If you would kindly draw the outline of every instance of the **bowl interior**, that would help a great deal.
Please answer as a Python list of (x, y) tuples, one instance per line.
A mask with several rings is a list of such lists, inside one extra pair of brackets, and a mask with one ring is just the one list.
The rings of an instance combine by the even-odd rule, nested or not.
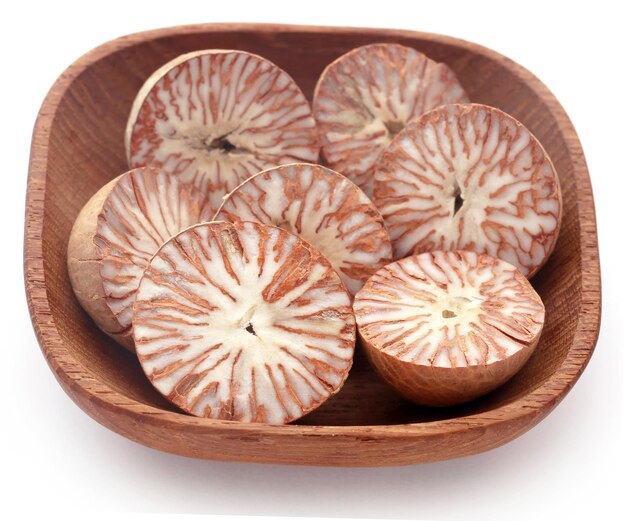
[(366, 425), (415, 423), (463, 416), (485, 411), (510, 402), (536, 388), (556, 370), (570, 348), (581, 305), (579, 222), (572, 162), (554, 116), (539, 94), (498, 60), (428, 36), (393, 37), (387, 32), (379, 36), (369, 31), (292, 31), (243, 29), (239, 28), (160, 37), (126, 46), (101, 59), (82, 72), (63, 94), (50, 130), (43, 231), (43, 256), (48, 297), (55, 324), (70, 353), (94, 378), (131, 399), (163, 409), (174, 410), (149, 384), (135, 358), (99, 331), (80, 307), (72, 292), (66, 268), (66, 248), (71, 227), (78, 212), (91, 195), (107, 182), (127, 169), (123, 145), (126, 120), (135, 95), (145, 79), (159, 66), (182, 53), (207, 48), (241, 49), (263, 55), (290, 73), (310, 100), (317, 79), (325, 66), (341, 54), (357, 46), (378, 41), (392, 41), (413, 47), (436, 60), (446, 62), (456, 73), (473, 101), (498, 107), (524, 123), (543, 144), (555, 165), (562, 184), (564, 213), (560, 236), (552, 257), (532, 282), (545, 302), (547, 323), (539, 345), (526, 367), (504, 386), (485, 397), (460, 407), (432, 410), (415, 406), (401, 399), (374, 374), (359, 350), (349, 378), (341, 392), (298, 423), (313, 425)]

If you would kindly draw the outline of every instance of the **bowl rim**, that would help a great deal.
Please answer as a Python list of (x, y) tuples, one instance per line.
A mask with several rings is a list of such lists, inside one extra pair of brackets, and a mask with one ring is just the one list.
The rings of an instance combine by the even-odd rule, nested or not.
[[(417, 31), (388, 29), (269, 24), (210, 23), (169, 27), (136, 33), (111, 40), (89, 51), (66, 68), (49, 90), (38, 113), (33, 133), (27, 187), (24, 246), (24, 275), (27, 300), (33, 326), (42, 351), (52, 371), (64, 390), (80, 407), (110, 428), (110, 424), (97, 417), (86, 403), (144, 422), (157, 419), (164, 428), (185, 426), (192, 430), (200, 428), (232, 435), (248, 433), (276, 436), (309, 435), (353, 438), (362, 435), (386, 438), (438, 437), (444, 434), (482, 432), (507, 425), (518, 432), (493, 446), (499, 445), (529, 429), (546, 416), (564, 397), (578, 379), (589, 361), (598, 338), (601, 312), (601, 285), (594, 203), (589, 175), (582, 148), (572, 123), (556, 98), (544, 84), (530, 72), (510, 59), (486, 47), (453, 37)], [(344, 426), (314, 425), (280, 425), (248, 424), (231, 421), (199, 418), (157, 408), (132, 399), (99, 381), (69, 353), (55, 324), (48, 299), (44, 269), (42, 236), (50, 129), (60, 103), (72, 82), (89, 67), (111, 54), (143, 42), (176, 35), (189, 35), (210, 32), (252, 31), (258, 33), (354, 33), (387, 39), (417, 38), (460, 48), (496, 61), (527, 84), (546, 103), (562, 134), (572, 161), (576, 187), (576, 202), (579, 214), (581, 261), (581, 309), (570, 349), (560, 365), (544, 382), (527, 394), (494, 409), (466, 416), (420, 423)]]

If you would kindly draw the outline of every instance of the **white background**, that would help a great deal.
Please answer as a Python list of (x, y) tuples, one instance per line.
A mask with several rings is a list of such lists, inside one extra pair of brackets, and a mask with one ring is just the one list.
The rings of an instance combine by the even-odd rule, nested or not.
[[(444, 2), (367, 2), (311, 1), (271, 2), (154, 0), (147, 2), (14, 3), (3, 8), (0, 36), (2, 45), (0, 126), (2, 153), (1, 217), (8, 235), (0, 236), (2, 295), (0, 306), (3, 326), (2, 363), (4, 407), (1, 439), (2, 511), (34, 510), (51, 515), (76, 512), (145, 512), (429, 519), (577, 519), (623, 515), (624, 437), (624, 267), (626, 109), (624, 16), (611, 7), (619, 2)], [(587, 158), (595, 195), (600, 236), (604, 300), (601, 336), (590, 365), (568, 397), (545, 421), (524, 436), (498, 450), (465, 459), (421, 466), (375, 469), (335, 469), (262, 466), (197, 461), (165, 454), (137, 445), (103, 428), (79, 410), (60, 389), (40, 352), (29, 322), (22, 281), (22, 245), (24, 198), (31, 132), (39, 106), (56, 77), (75, 59), (98, 44), (128, 33), (171, 25), (217, 21), (289, 23), (400, 28), (448, 34), (489, 46), (530, 69), (557, 95), (578, 130)]]

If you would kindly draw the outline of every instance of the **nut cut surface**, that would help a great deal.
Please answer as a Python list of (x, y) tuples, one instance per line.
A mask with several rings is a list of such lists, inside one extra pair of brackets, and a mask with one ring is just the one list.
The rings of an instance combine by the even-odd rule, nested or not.
[(158, 170), (146, 167), (132, 170), (118, 177), (99, 190), (82, 209), (73, 227), (68, 246), (68, 270), (74, 291), (81, 304), (102, 330), (127, 347), (132, 347), (131, 327), (132, 309), (136, 291), (144, 270), (152, 256), (165, 241), (180, 231), (207, 218), (207, 202), (196, 188)]
[(186, 54), (164, 65), (148, 79), (135, 99), (126, 129), (126, 151), (131, 166), (153, 164), (194, 184), (210, 197), (213, 212), (219, 207), (222, 197), (248, 177), (270, 167), (296, 161), (316, 162), (319, 154), (317, 131), (310, 107), (302, 92), (289, 75), (274, 64), (256, 55), (240, 51), (210, 50)]
[(412, 119), (438, 106), (449, 103), (467, 102), (468, 98), (454, 73), (447, 65), (433, 61), (423, 54), (411, 48), (395, 44), (373, 44), (355, 49), (338, 58), (326, 68), (317, 84), (313, 104), (313, 110), (322, 141), (322, 153), (330, 167), (347, 176), (371, 197), (373, 178), (373, 168), (378, 157), (396, 134)]
[(355, 341), (355, 324), (348, 294), (334, 269), (319, 251), (295, 235), (275, 227), (249, 222), (212, 222), (191, 227), (167, 242), (153, 258), (141, 282), (135, 303), (133, 324), (136, 349), (142, 367), (154, 386), (170, 401), (191, 414), (211, 418), (277, 424), (292, 421), (313, 410), (341, 388), (351, 366)]
[(274, 225), (297, 234), (320, 250), (330, 261), (351, 293), (356, 293), (373, 273), (392, 260), (391, 244), (381, 215), (364, 193), (353, 183), (342, 175), (322, 166), (307, 164), (291, 164), (264, 171), (248, 179), (227, 196), (215, 219), (233, 222), (238, 220), (251, 221)]
[(405, 397), (425, 405), (450, 405), (465, 402), (488, 392), (506, 381), (522, 367), (536, 346), (543, 327), (545, 310), (541, 299), (518, 269), (506, 262), (473, 252), (458, 251), (454, 252), (430, 252), (402, 259), (378, 271), (355, 296), (354, 307), (359, 333), (371, 361), (380, 374)]
[(411, 122), (394, 140), (381, 157), (375, 173), (374, 201), (383, 215), (391, 237), (396, 258), (427, 251), (466, 249), (503, 259), (518, 267), (525, 276), (530, 277), (542, 266), (554, 248), (559, 230), (562, 210), (560, 185), (556, 171), (540, 143), (522, 124), (498, 109), (476, 104), (442, 106)]

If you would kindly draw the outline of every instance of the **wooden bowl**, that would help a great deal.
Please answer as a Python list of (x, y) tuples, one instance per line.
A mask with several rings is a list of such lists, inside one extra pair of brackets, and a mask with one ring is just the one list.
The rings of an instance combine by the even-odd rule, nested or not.
[[(449, 37), (406, 31), (288, 26), (219, 24), (177, 27), (131, 35), (99, 46), (70, 66), (54, 84), (44, 102), (35, 125), (29, 171), (25, 236), (25, 277), (30, 313), (43, 353), (63, 389), (87, 413), (107, 427), (137, 442), (165, 451), (198, 458), (311, 465), (358, 466), (398, 465), (447, 459), (485, 451), (512, 440), (539, 422), (559, 403), (586, 367), (597, 339), (600, 316), (600, 281), (594, 205), (584, 156), (573, 126), (557, 100), (535, 76), (509, 59), (483, 47)], [(87, 199), (109, 180), (127, 169), (124, 151), (124, 129), (132, 101), (143, 81), (159, 66), (182, 53), (207, 48), (242, 49), (263, 55), (290, 73), (309, 98), (324, 67), (341, 54), (357, 46), (380, 41), (409, 45), (452, 67), (473, 101), (489, 104), (515, 116), (539, 138), (553, 160), (562, 182), (564, 211), (560, 238), (551, 259), (532, 281), (546, 304), (547, 324), (537, 350), (523, 370), (499, 390), (464, 406), (436, 410), (421, 408), (402, 400), (373, 373), (359, 352), (344, 390), (320, 408), (294, 425), (268, 426), (189, 417), (165, 402), (149, 384), (134, 356), (102, 334), (80, 307), (71, 290), (66, 267), (66, 248), (72, 222)]]

